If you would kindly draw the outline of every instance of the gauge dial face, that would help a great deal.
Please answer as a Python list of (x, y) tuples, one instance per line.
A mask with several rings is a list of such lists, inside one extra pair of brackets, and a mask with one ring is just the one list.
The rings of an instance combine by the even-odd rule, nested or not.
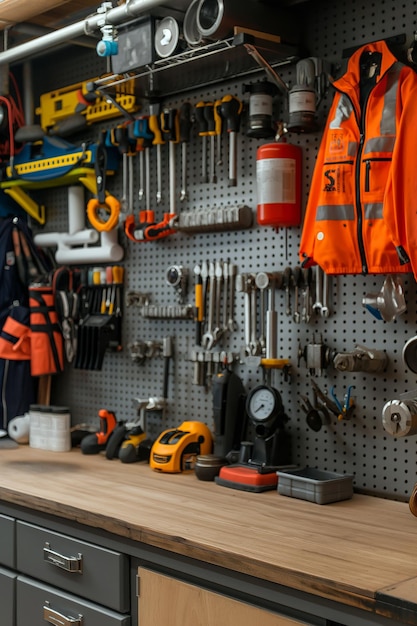
[(264, 421), (270, 418), (278, 409), (277, 402), (277, 397), (271, 388), (265, 386), (254, 389), (249, 398), (248, 411), (250, 418), (256, 421)]

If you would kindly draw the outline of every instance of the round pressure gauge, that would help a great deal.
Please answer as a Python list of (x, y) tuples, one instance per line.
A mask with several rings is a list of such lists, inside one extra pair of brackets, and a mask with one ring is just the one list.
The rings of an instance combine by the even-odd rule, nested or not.
[(156, 30), (155, 37), (155, 48), (158, 55), (162, 58), (166, 58), (174, 54), (178, 49), (180, 41), (180, 32), (179, 25), (175, 18), (168, 16), (161, 20)]
[(252, 390), (248, 395), (246, 403), (246, 408), (249, 418), (255, 425), (260, 424), (264, 426), (270, 426), (275, 423), (276, 419), (282, 415), (283, 409), (282, 400), (278, 391), (273, 387), (266, 385), (260, 385)]

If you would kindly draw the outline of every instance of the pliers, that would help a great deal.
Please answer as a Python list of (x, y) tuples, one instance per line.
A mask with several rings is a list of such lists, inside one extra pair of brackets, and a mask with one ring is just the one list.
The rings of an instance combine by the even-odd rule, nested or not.
[(334, 402), (325, 394), (321, 390), (313, 378), (311, 378), (311, 383), (317, 396), (328, 410), (336, 416), (340, 420), (351, 419), (355, 406), (351, 398), (351, 391), (353, 387), (350, 385), (344, 399), (344, 406), (338, 399), (332, 386), (331, 392)]
[(341, 404), (336, 395), (334, 385), (331, 389), (331, 394), (340, 413), (337, 416), (339, 420), (350, 419), (352, 415), (355, 406), (353, 402), (351, 402), (351, 393), (353, 386), (349, 386), (346, 393), (344, 397), (344, 405)]

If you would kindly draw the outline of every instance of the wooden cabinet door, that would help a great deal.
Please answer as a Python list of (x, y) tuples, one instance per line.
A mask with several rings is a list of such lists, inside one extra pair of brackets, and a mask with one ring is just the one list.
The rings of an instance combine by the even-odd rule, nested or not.
[(291, 619), (222, 595), (153, 571), (141, 567), (137, 570), (140, 578), (140, 589), (138, 613), (139, 617), (139, 626), (201, 626), (253, 626), (257, 625), (268, 626), (300, 626), (307, 623)]

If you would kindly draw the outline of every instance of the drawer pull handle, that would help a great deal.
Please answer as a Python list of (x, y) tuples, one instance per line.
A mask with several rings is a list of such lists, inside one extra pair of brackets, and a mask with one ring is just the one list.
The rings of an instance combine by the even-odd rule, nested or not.
[(69, 625), (74, 626), (82, 626), (83, 622), (83, 616), (79, 614), (78, 618), (74, 618), (69, 616), (66, 616), (50, 607), (49, 602), (46, 601), (43, 607), (43, 618), (46, 622), (54, 625), (55, 626), (65, 626)]
[(69, 557), (62, 555), (57, 552), (52, 550), (49, 543), (45, 543), (45, 546), (43, 550), (44, 556), (44, 560), (51, 564), (56, 566), (69, 572), (82, 573), (82, 554), (79, 553), (77, 557)]

